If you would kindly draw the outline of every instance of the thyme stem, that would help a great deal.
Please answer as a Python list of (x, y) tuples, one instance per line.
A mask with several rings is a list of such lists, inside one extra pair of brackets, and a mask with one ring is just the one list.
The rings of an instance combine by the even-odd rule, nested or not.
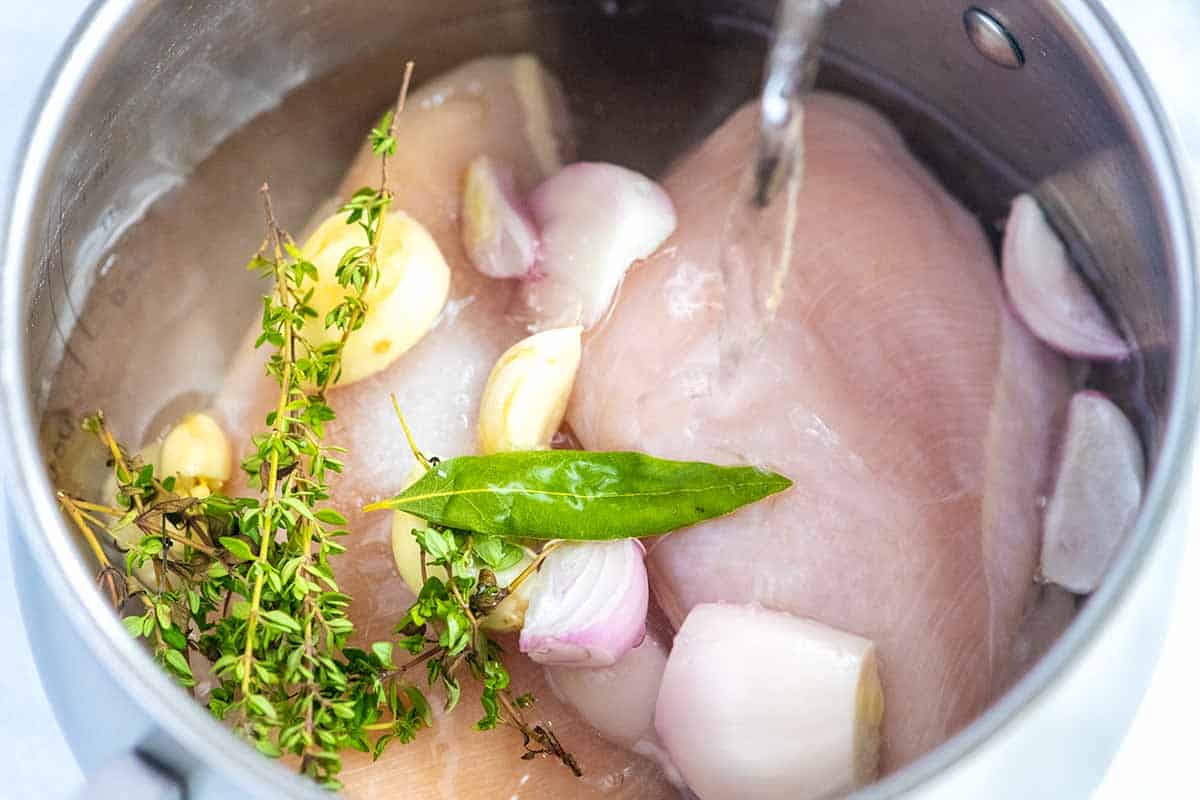
[(99, 542), (91, 526), (86, 522), (77, 505), (77, 501), (62, 491), (56, 491), (56, 497), (59, 503), (67, 513), (83, 536), (86, 542), (103, 569), (111, 568), (111, 563)]
[[(381, 241), (388, 210), (393, 196), (389, 185), (388, 164), (391, 153), (388, 147), (381, 152), (381, 176), (379, 193), (381, 198), (381, 210), (373, 231), (368, 231), (370, 240), (368, 244), (367, 257), (372, 283), (377, 279), (379, 273), (378, 260), (378, 248)], [(388, 140), (394, 140), (396, 119), (404, 109), (414, 66), (414, 62), (410, 61), (406, 63), (403, 81), (394, 113), (390, 117), (386, 136)], [(359, 304), (353, 308), (348, 323), (343, 327), (336, 351), (339, 357), (344, 350), (350, 333), (358, 328), (365, 313), (365, 307)], [(337, 375), (338, 370), (329, 370), (317, 391), (318, 396), (324, 397), (331, 384)], [(365, 286), (360, 294), (365, 292)]]
[[(278, 505), (277, 492), (280, 453), (279, 442), (287, 432), (287, 407), (292, 388), (292, 371), (295, 358), (295, 330), (291, 315), (287, 313), (284, 317), (284, 337), (290, 356), (284, 360), (283, 375), (280, 381), (280, 390), (270, 434), (272, 446), (268, 462), (267, 481), (259, 528), (260, 541), (257, 556), (259, 566), (255, 580), (247, 620), (247, 634), (243, 659), (242, 693), (248, 695), (252, 665), (256, 629), (261, 608), (262, 591), (266, 575), (265, 570), (261, 568), (268, 560), (270, 544), (275, 532), (274, 516)], [(268, 234), (274, 254), (274, 275), (281, 306), (288, 307), (286, 266), (280, 228), (274, 214), (269, 185), (265, 182), (260, 190), (263, 200), (268, 229)]]
[(548, 555), (564, 543), (561, 539), (549, 543), (543, 548), (532, 562), (523, 569), (513, 581), (512, 580), (507, 588), (510, 594), (516, 591), (524, 581), (530, 577), (537, 570)]

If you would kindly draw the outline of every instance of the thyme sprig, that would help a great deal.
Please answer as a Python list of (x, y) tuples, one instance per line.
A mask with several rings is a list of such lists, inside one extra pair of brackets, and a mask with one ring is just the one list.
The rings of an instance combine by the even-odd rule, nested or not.
[[(345, 517), (330, 505), (329, 478), (342, 470), (341, 449), (325, 441), (326, 426), (336, 417), (326, 395), (339, 379), (347, 341), (368, 314), (369, 289), (379, 281), (379, 249), (392, 196), (387, 167), (398, 146), (394, 120), (403, 111), (412, 71), (408, 63), (398, 103), (369, 134), (369, 146), (380, 159), (380, 186), (357, 190), (339, 212), (365, 233), (366, 245), (347, 248), (334, 273), (344, 296), (319, 322), (339, 334), (330, 341), (304, 335), (319, 315), (311, 303), (320, 273), (276, 218), (268, 184), (261, 189), (266, 235), (247, 267), (272, 281), (273, 290), (264, 297), (257, 347), (271, 347), (266, 369), (279, 385), (276, 401), (242, 466), (258, 496), (234, 498), (161, 475), (120, 446), (100, 412), (83, 421), (108, 452), (115, 485), (113, 504), (91, 502), (59, 492), (59, 502), (101, 565), (97, 581), (123, 616), (129, 633), (147, 639), (163, 668), (266, 756), (297, 758), (299, 771), (330, 788), (340, 788), (341, 754), (348, 747), (379, 756), (392, 741), (407, 742), (433, 722), (429, 701), (412, 677), (423, 666), (428, 685), (443, 688), (447, 712), (458, 704), (464, 674), (480, 682), (483, 713), (475, 728), (511, 727), (523, 735), (523, 758), (554, 756), (579, 776), (580, 768), (547, 725), (525, 720), (533, 697), (513, 694), (501, 647), (484, 633), (479, 620), (511, 591), (497, 587), (494, 571), (514, 566), (523, 551), (497, 538), (439, 528), (420, 531), (423, 576), (432, 564), (445, 568), (448, 579), (428, 578), (417, 600), (397, 625), (395, 640), (374, 642), (366, 650), (349, 646), (354, 627), (346, 612), (351, 598), (338, 588), (331, 562), (344, 551)], [(114, 550), (124, 556), (119, 567), (108, 555)], [(394, 662), (397, 651), (410, 655), (403, 664)]]
[[(340, 333), (334, 342), (311, 343), (303, 334), (305, 323), (318, 315), (310, 304), (319, 272), (276, 220), (268, 185), (261, 189), (267, 235), (248, 267), (273, 280), (274, 288), (263, 300), (262, 330), (255, 345), (273, 348), (266, 369), (279, 385), (278, 400), (266, 419), (267, 431), (252, 438), (252, 454), (241, 464), (260, 496), (244, 498), (186, 492), (125, 453), (99, 413), (84, 422), (108, 449), (116, 485), (116, 505), (106, 506), (59, 494), (60, 502), (101, 563), (100, 579), (117, 606), (136, 598), (141, 607), (123, 618), (127, 630), (152, 641), (156, 659), (182, 684), (204, 694), (191, 665), (203, 657), (211, 674), (207, 707), (269, 756), (295, 755), (301, 772), (334, 789), (340, 786), (341, 753), (346, 747), (380, 754), (389, 741), (407, 741), (433, 721), (425, 697), (390, 661), (391, 642), (377, 642), (365, 651), (348, 645), (354, 626), (345, 612), (351, 599), (339, 590), (330, 561), (344, 551), (345, 517), (328, 505), (330, 473), (341, 472), (340, 449), (324, 441), (326, 425), (336, 417), (325, 395), (338, 380), (345, 343), (367, 314), (367, 294), (379, 278), (378, 245), (392, 194), (387, 184), (387, 159), (396, 151), (395, 116), (402, 110), (411, 72), (409, 65), (398, 105), (371, 134), (371, 148), (382, 157), (380, 187), (358, 191), (344, 209), (348, 223), (365, 229), (368, 245), (347, 250), (335, 275), (345, 295), (322, 322)], [(122, 575), (110, 560), (101, 539), (126, 556)]]
[[(445, 694), (445, 712), (455, 709), (461, 696), (460, 677), (464, 671), (480, 684), (483, 715), (474, 726), (481, 732), (504, 726), (517, 730), (523, 738), (523, 760), (543, 756), (556, 758), (578, 778), (583, 772), (573, 755), (567, 751), (547, 724), (529, 724), (523, 711), (536, 702), (531, 694), (514, 695), (510, 674), (503, 661), (504, 649), (485, 632), (480, 621), (528, 578), (559, 543), (550, 543), (507, 587), (498, 587), (495, 572), (515, 567), (525, 555), (522, 549), (508, 540), (475, 532), (434, 525), (411, 530), (421, 552), (420, 569), (423, 583), (417, 597), (398, 624), (399, 646), (414, 657), (402, 671), (424, 662), (429, 686), (440, 684)], [(441, 462), (436, 456), (427, 456), (418, 446), (394, 394), (391, 399), (412, 455), (427, 471)], [(440, 567), (444, 578), (431, 574), (431, 567)]]
[[(233, 562), (216, 540), (234, 527), (235, 502), (215, 495), (203, 499), (178, 491), (173, 478), (157, 479), (152, 465), (143, 465), (138, 458), (128, 456), (112, 434), (102, 413), (96, 413), (83, 420), (83, 428), (97, 437), (109, 454), (115, 482), (115, 505), (89, 502), (58, 491), (59, 503), (85, 539), (101, 566), (97, 580), (115, 606), (129, 611), (132, 602), (144, 613), (124, 616), (124, 626), (133, 635), (152, 639), (155, 659), (184, 687), (197, 687), (190, 662), (214, 605), (212, 591), (205, 588), (207, 576), (224, 569), (224, 562)], [(112, 563), (104, 544), (124, 555), (121, 570)]]
[[(416, 602), (408, 609), (397, 630), (402, 635), (398, 645), (416, 658), (409, 664), (425, 663), (429, 685), (440, 684), (446, 694), (445, 712), (453, 711), (461, 696), (460, 674), (464, 671), (480, 684), (483, 715), (474, 726), (480, 732), (506, 726), (517, 730), (523, 737), (523, 760), (543, 756), (556, 758), (579, 778), (583, 772), (572, 754), (565, 749), (547, 724), (529, 724), (523, 711), (535, 703), (532, 694), (515, 695), (511, 688), (511, 677), (503, 661), (504, 650), (481, 629), (480, 618), (505, 598), (506, 590), (497, 588), (493, 568), (500, 569), (509, 556), (503, 549), (479, 545), (494, 540), (464, 531), (432, 527), (412, 531), (421, 548), (423, 574), (427, 575)], [(447, 577), (428, 576), (430, 565), (442, 567)]]

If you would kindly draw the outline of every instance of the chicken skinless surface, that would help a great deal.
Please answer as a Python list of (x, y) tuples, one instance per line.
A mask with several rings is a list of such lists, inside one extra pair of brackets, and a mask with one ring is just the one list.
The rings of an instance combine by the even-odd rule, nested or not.
[(796, 484), (788, 493), (653, 543), (647, 560), (654, 594), (676, 627), (697, 603), (754, 601), (876, 641), (885, 693), (883, 771), (895, 770), (943, 741), (983, 710), (1001, 684), (1017, 627), (1032, 593), (1040, 526), (1038, 504), (1051, 474), (1053, 432), (1069, 394), (1065, 365), (1034, 340), (1005, 310), (994, 257), (979, 225), (910, 154), (892, 124), (859, 102), (819, 93), (806, 102), (804, 183), (799, 195), (793, 255), (782, 304), (766, 338), (743, 358), (732, 376), (718, 366), (724, 290), (720, 260), (724, 224), (755, 146), (756, 109), (745, 107), (668, 173), (664, 183), (678, 210), (678, 231), (652, 257), (630, 270), (610, 319), (588, 336), (567, 421), (588, 449), (640, 449), (662, 457), (765, 465), (790, 477)]

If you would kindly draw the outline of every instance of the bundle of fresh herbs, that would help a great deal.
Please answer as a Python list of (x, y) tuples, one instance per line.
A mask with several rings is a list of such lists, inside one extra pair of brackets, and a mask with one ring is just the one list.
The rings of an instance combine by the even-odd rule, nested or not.
[[(580, 767), (546, 724), (525, 719), (534, 698), (514, 692), (501, 648), (481, 628), (480, 619), (538, 567), (537, 560), (509, 587), (496, 586), (495, 571), (511, 567), (523, 552), (515, 539), (601, 540), (660, 534), (724, 514), (788, 487), (787, 479), (758, 469), (665, 461), (635, 453), (523, 452), (437, 461), (413, 450), (428, 472), (404, 493), (369, 508), (401, 508), (428, 523), (413, 532), (421, 548), (423, 585), (415, 602), (397, 623), (394, 638), (362, 648), (351, 646), (350, 597), (339, 590), (334, 562), (344, 550), (345, 517), (328, 504), (330, 475), (342, 472), (339, 448), (325, 441), (325, 426), (336, 417), (327, 395), (340, 377), (344, 347), (366, 316), (368, 290), (379, 278), (377, 247), (392, 200), (387, 162), (397, 149), (395, 117), (402, 112), (411, 72), (409, 64), (397, 107), (370, 133), (370, 145), (381, 161), (380, 186), (358, 190), (340, 211), (366, 234), (367, 245), (348, 248), (335, 271), (344, 298), (322, 320), (337, 335), (318, 345), (303, 336), (303, 327), (318, 314), (310, 305), (319, 272), (275, 219), (267, 186), (262, 191), (268, 235), (248, 266), (273, 281), (274, 290), (264, 297), (259, 345), (274, 348), (266, 367), (279, 385), (278, 401), (242, 465), (259, 494), (245, 498), (190, 490), (122, 449), (100, 412), (82, 423), (108, 451), (117, 491), (113, 503), (96, 503), (59, 492), (59, 501), (101, 565), (98, 581), (120, 610), (129, 633), (147, 639), (159, 664), (265, 755), (297, 758), (299, 771), (334, 789), (347, 747), (379, 755), (390, 742), (406, 742), (434, 722), (429, 700), (413, 674), (423, 670), (427, 687), (441, 686), (447, 713), (458, 704), (464, 674), (480, 683), (483, 715), (476, 728), (514, 727), (523, 737), (523, 757), (552, 756), (580, 776)], [(445, 578), (427, 574), (436, 565)], [(201, 664), (212, 678), (198, 678)]]

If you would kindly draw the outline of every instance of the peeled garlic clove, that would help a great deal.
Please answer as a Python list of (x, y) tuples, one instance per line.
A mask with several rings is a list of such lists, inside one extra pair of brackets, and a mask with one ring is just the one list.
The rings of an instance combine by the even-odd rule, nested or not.
[(873, 642), (806, 619), (752, 605), (700, 604), (691, 610), (676, 636), (663, 677), (654, 720), (659, 737), (688, 786), (703, 800), (807, 800), (842, 795), (874, 778), (878, 763), (883, 700)]
[[(393, 511), (391, 538), (392, 552), (399, 576), (414, 594), (418, 594), (424, 583), (421, 569), (422, 551), (416, 539), (411, 533), (413, 529), (423, 529), (427, 524), (419, 518), (402, 511)], [(448, 577), (443, 567), (435, 565), (427, 565), (425, 577), (437, 577), (443, 581)]]
[(1073, 396), (1070, 403), (1058, 474), (1045, 514), (1041, 560), (1041, 572), (1044, 579), (1079, 594), (1088, 594), (1096, 589), (1127, 530), (1132, 526), (1141, 503), (1145, 474), (1144, 457), (1139, 437), (1126, 415), (1108, 398), (1096, 391), (1082, 391)]
[(581, 356), (581, 330), (578, 326), (544, 331), (529, 337), (514, 345), (500, 357), (490, 375), (481, 399), (479, 418), (480, 451), (484, 454), (548, 448), (555, 433), (561, 425)]
[(215, 490), (230, 479), (232, 467), (232, 454), (228, 440), (221, 428), (210, 415), (196, 412), (187, 416), (174, 426), (163, 441), (158, 458), (158, 472), (163, 478), (172, 476)]
[[(398, 210), (386, 215), (378, 248), (379, 281), (364, 294), (367, 310), (362, 326), (348, 338), (343, 352), (340, 385), (346, 385), (380, 372), (413, 346), (432, 328), (448, 297), (450, 270), (434, 239), (420, 223)], [(325, 315), (347, 295), (336, 279), (337, 265), (349, 247), (367, 245), (366, 234), (358, 225), (347, 225), (343, 215), (334, 215), (325, 220), (305, 243), (302, 253), (317, 267), (319, 275), (311, 302), (318, 315), (306, 323), (303, 333), (314, 345), (335, 342), (342, 338), (339, 330), (325, 327)]]
[[(423, 585), (421, 569), (422, 552), (411, 530), (425, 527), (426, 523), (415, 516), (396, 510), (393, 514), (392, 537), (392, 550), (398, 573), (403, 581), (414, 594), (418, 594)], [(480, 626), (491, 634), (514, 633), (523, 627), (533, 582), (526, 580), (480, 620)], [(495, 573), (497, 587), (506, 588), (534, 560), (534, 554), (526, 549), (524, 557), (512, 567)], [(435, 565), (427, 565), (425, 577), (437, 577), (445, 582), (448, 576), (444, 568)]]
[[(411, 530), (426, 527), (426, 521), (402, 511), (393, 511), (391, 541), (392, 551), (398, 574), (409, 589), (415, 594), (419, 594), (424, 582), (421, 566), (422, 562), (422, 551)], [(491, 633), (509, 633), (519, 631), (523, 624), (532, 582), (527, 580), (482, 618), (481, 627)], [(506, 589), (535, 558), (535, 554), (526, 548), (522, 559), (509, 568), (495, 572), (497, 585)], [(445, 581), (448, 577), (444, 568), (434, 565), (427, 565), (424, 578), (435, 577)], [(424, 471), (423, 467), (416, 465), (407, 477), (401, 488), (406, 488), (417, 480)]]
[(1062, 242), (1050, 226), (1036, 200), (1024, 193), (1015, 199), (1006, 227), (1002, 255), (1002, 271), (1004, 284), (1015, 312), (1041, 340), (1054, 349), (1069, 355), (1092, 359), (1115, 360), (1127, 357), (1132, 350), (1113, 327), (1104, 311), (1073, 265)]
[[(424, 583), (421, 566), (422, 562), (422, 551), (418, 542), (411, 532), (415, 529), (423, 529), (428, 525), (425, 521), (404, 511), (393, 511), (391, 537), (392, 551), (398, 574), (409, 589), (415, 594), (419, 593)], [(425, 470), (421, 464), (414, 464), (398, 490), (403, 491), (413, 484), (424, 474)], [(425, 571), (425, 577), (436, 576), (443, 581), (448, 577), (443, 567), (432, 565), (428, 565)]]
[(648, 257), (672, 234), (677, 224), (674, 206), (666, 192), (654, 181), (632, 170), (605, 163), (578, 163), (565, 168), (539, 186), (530, 196), (530, 207), (541, 236), (539, 270), (544, 276), (525, 285), (523, 300), (541, 328), (577, 324), (589, 329), (604, 317), (627, 270), (636, 260)]
[(611, 666), (633, 649), (645, 636), (649, 594), (643, 547), (636, 539), (605, 542), (583, 542), (562, 544), (546, 556), (538, 573), (529, 579), (533, 584), (519, 643), (520, 650), (536, 662), (548, 665), (587, 667)]
[(480, 156), (471, 163), (465, 175), (461, 231), (464, 248), (473, 265), (482, 274), (496, 279), (529, 277), (537, 259), (538, 242), (536, 229), (517, 196), (511, 170), (496, 163), (487, 156)]

